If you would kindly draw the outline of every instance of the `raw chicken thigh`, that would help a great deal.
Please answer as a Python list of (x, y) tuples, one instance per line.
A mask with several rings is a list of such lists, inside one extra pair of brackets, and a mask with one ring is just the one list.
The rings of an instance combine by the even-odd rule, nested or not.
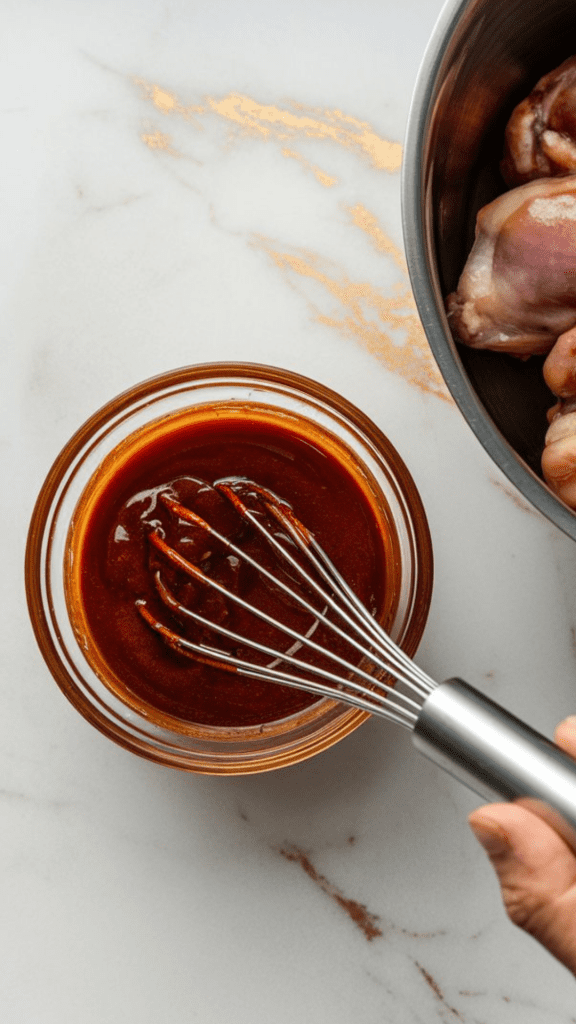
[(545, 438), (545, 447), (542, 457), (542, 469), (545, 480), (563, 502), (576, 509), (576, 327), (561, 335), (545, 361), (543, 369), (545, 381), (552, 392), (558, 396), (560, 400), (549, 412), (550, 425)]
[(499, 350), (525, 359), (534, 354), (549, 353), (543, 367), (545, 383), (559, 400), (548, 414), (549, 423), (541, 465), (545, 480), (558, 497), (570, 507), (576, 510), (576, 55), (539, 80), (530, 95), (514, 109), (506, 129), (502, 175), (512, 189), (482, 209), (478, 214), (475, 241), (456, 290), (446, 301), (449, 320), (460, 340), (471, 347)]
[(555, 395), (564, 400), (576, 397), (576, 327), (561, 335), (553, 347), (543, 365), (544, 380), (549, 388)]
[(565, 404), (554, 416), (546, 434), (545, 443), (541, 464), (544, 478), (556, 495), (571, 508), (576, 508), (576, 400)]
[(449, 295), (446, 303), (450, 323), (461, 340), (472, 347), (499, 350), (525, 358), (533, 354), (549, 352), (561, 333), (576, 325), (576, 174), (569, 177), (536, 180), (505, 193), (479, 211), (477, 219), (475, 242), (459, 281), (457, 291)]
[(501, 167), (502, 175), (509, 186), (515, 186), (537, 178), (576, 173), (576, 57), (571, 57), (556, 69), (540, 79), (531, 94), (514, 109), (506, 129), (504, 157)]

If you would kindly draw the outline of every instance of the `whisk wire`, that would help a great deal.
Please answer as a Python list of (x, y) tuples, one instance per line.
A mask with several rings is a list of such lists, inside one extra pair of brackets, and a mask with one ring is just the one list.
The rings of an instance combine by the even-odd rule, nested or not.
[[(306, 555), (320, 576), (333, 588), (337, 584), (338, 596), (352, 614), (359, 620), (359, 624), (355, 622), (334, 602), (330, 602), (335, 611), (368, 642), (374, 645), (388, 661), (383, 666), (390, 672), (393, 666), (399, 671), (404, 670), (410, 675), (402, 679), (406, 685), (412, 687), (421, 695), (421, 691), (415, 681), (415, 676), (428, 693), (436, 685), (419, 667), (415, 665), (372, 616), (339, 572), (311, 533), (307, 531), (300, 532), (301, 524), (291, 515), (284, 515), (281, 509), (270, 505), (270, 511), (282, 524), (298, 546)], [(278, 543), (278, 549), (288, 558), (288, 554)], [(312, 578), (305, 574), (312, 584), (316, 586)], [(261, 527), (262, 534), (266, 534), (265, 528)], [(374, 658), (373, 648), (371, 654)]]
[[(247, 677), (272, 680), (300, 690), (305, 683), (306, 689), (319, 695), (338, 699), (374, 713), (384, 710), (388, 711), (388, 695), (403, 696), (384, 683), (379, 683), (378, 690), (368, 688), (352, 679), (346, 679), (318, 666), (312, 665), (284, 652), (280, 652), (258, 642), (250, 640), (221, 625), (217, 627), (219, 633), (224, 637), (261, 653), (292, 664), (306, 672), (306, 678), (266, 665), (261, 666), (206, 644), (198, 644), (183, 637), (171, 630), (153, 616), (144, 604), (140, 602), (139, 611), (153, 629), (161, 634), (166, 643), (181, 653), (188, 653), (217, 667), (226, 667)], [(180, 605), (161, 580), (158, 585), (166, 604), (174, 610), (188, 615), (200, 624), (214, 628), (214, 623)], [(413, 709), (398, 707), (395, 721), (408, 727), (417, 720), (418, 705), (405, 696), (406, 701)], [(330, 686), (309, 678), (311, 673), (327, 680)], [(374, 677), (366, 676), (370, 681), (374, 683)]]
[[(318, 583), (250, 510), (226, 483), (220, 482), (215, 487), (232, 502), (239, 513), (253, 525), (282, 559), (286, 561), (300, 576), (309, 588), (319, 596), (345, 621), (346, 625), (371, 645), (370, 658), (380, 668), (390, 673), (422, 697), (421, 683), (427, 693), (436, 685), (404, 653), (373, 618), (338, 571), (314, 537), (295, 516), (289, 507), (264, 488), (251, 484), (251, 489), (263, 499), (266, 508), (282, 526), (321, 577), (336, 593), (347, 609), (342, 608), (334, 598), (321, 587)], [(324, 620), (326, 625), (356, 647), (361, 653), (366, 654), (365, 648), (352, 637), (330, 620)], [(295, 591), (289, 591), (293, 597), (298, 597)], [(382, 655), (384, 660), (378, 659), (378, 652)]]
[[(363, 654), (365, 649), (354, 637), (327, 618), (301, 594), (289, 586), (250, 555), (221, 534), (203, 519), (166, 495), (162, 495), (163, 502), (173, 513), (205, 529), (230, 551), (253, 568), (287, 596), (296, 601), (307, 613), (320, 618), (323, 624), (336, 633)], [(272, 548), (298, 572), (308, 586), (326, 603), (341, 615), (343, 614), (332, 597), (323, 590), (318, 584), (250, 511), (232, 490), (224, 484), (216, 484), (216, 488), (233, 503), (239, 514), (249, 521), (268, 542)], [(190, 574), (210, 585), (216, 590), (221, 586), (190, 563), (184, 564), (186, 560), (166, 544), (157, 532), (152, 532), (149, 539), (169, 558)], [(241, 599), (230, 593), (230, 598), (240, 605)], [(259, 611), (248, 605), (245, 606), (263, 618)], [(378, 666), (388, 672), (388, 665), (383, 662)], [(280, 623), (275, 624), (288, 633), (287, 627)], [(349, 625), (357, 630), (357, 626), (347, 620)], [(295, 634), (296, 639), (301, 640), (300, 634)], [(305, 553), (309, 554), (306, 549), (302, 548)]]
[[(282, 528), (285, 537), (294, 543), (318, 578), (314, 577), (248, 506), (226, 481), (221, 480), (214, 486), (265, 540), (275, 553), (324, 605), (323, 611), (311, 604), (295, 586), (291, 586), (219, 532), (197, 514), (166, 494), (160, 496), (167, 509), (174, 515), (205, 530), (227, 549), (250, 566), (314, 618), (314, 624), (305, 635), (249, 602), (209, 576), (169, 545), (157, 529), (150, 533), (149, 540), (166, 560), (195, 580), (215, 590), (223, 597), (293, 639), (295, 643), (289, 651), (282, 651), (237, 633), (183, 605), (165, 583), (159, 570), (155, 574), (155, 585), (160, 601), (177, 617), (184, 617), (232, 642), (273, 659), (269, 664), (261, 665), (218, 648), (183, 637), (158, 620), (143, 600), (136, 603), (145, 622), (172, 648), (198, 660), (251, 678), (273, 681), (341, 701), (378, 715), (412, 730), (415, 726), (424, 699), (437, 685), (414, 664), (373, 617), (338, 571), (316, 539), (297, 518), (287, 504), (266, 489), (247, 481), (243, 482)], [(361, 664), (355, 664), (312, 639), (312, 634), (321, 623), (362, 655)], [(322, 665), (316, 665), (295, 656), (294, 652), (302, 647), (321, 655)], [(325, 614), (328, 608), (346, 625), (345, 630)], [(382, 672), (407, 689), (408, 693), (384, 681)], [(325, 666), (327, 658), (345, 674), (338, 674)], [(277, 664), (291, 666), (304, 674), (298, 675)]]
[[(284, 623), (248, 602), (219, 583), (213, 580), (173, 549), (158, 534), (153, 533), (150, 538), (152, 542), (168, 559), (194, 578), (210, 586), (220, 594), (276, 629), (280, 630), (303, 645), (334, 661), (344, 670), (374, 684), (374, 676), (321, 645), (292, 629)], [(343, 683), (341, 678), (310, 663), (304, 662), (285, 652), (273, 649), (234, 632), (221, 624), (217, 624), (178, 602), (157, 571), (155, 575), (156, 588), (162, 601), (169, 609), (206, 627), (233, 641), (282, 661), (289, 662), (301, 668), (307, 673), (312, 672), (330, 679), (335, 684)], [(412, 699), (382, 682), (381, 688), (403, 700), (408, 706), (418, 710), (419, 706)], [(189, 651), (196, 650), (200, 645), (189, 646), (191, 642), (182, 639), (181, 647)], [(367, 694), (371, 691), (354, 683), (355, 692)], [(329, 622), (320, 612), (316, 617), (322, 622)], [(172, 633), (172, 646), (176, 646), (177, 634)], [(347, 678), (346, 685), (352, 685)], [(300, 687), (304, 681), (300, 677)]]
[[(253, 514), (229, 486), (219, 482), (216, 487), (234, 506), (240, 515), (251, 523), (282, 559), (286, 561), (300, 576), (308, 586), (346, 622), (348, 630), (344, 630), (314, 607), (297, 591), (290, 587), (255, 559), (221, 534), (196, 514), (165, 494), (161, 496), (166, 507), (176, 515), (205, 529), (229, 550), (252, 567), (299, 604), (308, 613), (315, 617), (364, 656), (366, 655), (365, 643), (374, 645), (374, 640), (361, 629), (337, 603)], [(245, 602), (237, 595), (223, 590), (220, 584), (208, 577), (167, 545), (157, 532), (153, 532), (149, 538), (169, 559), (195, 578), (203, 581), (227, 596), (234, 602), (299, 641), (303, 639), (300, 634), (293, 632), (284, 624), (266, 617), (264, 613)], [(383, 650), (384, 657), (379, 656), (372, 646), (370, 657), (373, 663), (382, 670), (405, 682), (407, 687), (420, 695), (421, 692), (407, 674), (405, 679), (401, 672), (409, 667), (410, 661), (399, 659), (400, 649), (390, 641), (390, 648)], [(302, 540), (302, 536), (313, 538), (295, 517), (280, 512), (276, 505), (266, 502), (266, 506), (275, 516), (324, 578), (333, 586), (333, 582), (321, 566), (316, 563), (309, 549)], [(331, 652), (318, 645), (314, 648), (321, 654), (331, 656)], [(358, 602), (364, 614), (364, 620), (373, 621), (365, 608)], [(270, 492), (258, 487), (259, 494), (271, 497)], [(387, 639), (387, 635), (380, 629), (375, 637)], [(350, 630), (360, 635), (364, 644), (359, 642)], [(332, 566), (333, 574), (339, 575), (326, 556), (327, 562)], [(351, 669), (349, 663), (341, 662), (344, 668)]]

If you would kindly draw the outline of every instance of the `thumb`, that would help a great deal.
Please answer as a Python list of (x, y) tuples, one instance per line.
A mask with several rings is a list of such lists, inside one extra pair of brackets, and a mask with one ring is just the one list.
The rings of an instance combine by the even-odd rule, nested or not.
[(555, 742), (567, 753), (576, 759), (576, 716), (569, 716), (562, 721), (556, 728), (554, 735)]
[(576, 856), (552, 828), (527, 809), (515, 804), (493, 804), (475, 811), (468, 817), (471, 828), (488, 855), (498, 877), (505, 909), (512, 922), (536, 938), (556, 957), (576, 974)]

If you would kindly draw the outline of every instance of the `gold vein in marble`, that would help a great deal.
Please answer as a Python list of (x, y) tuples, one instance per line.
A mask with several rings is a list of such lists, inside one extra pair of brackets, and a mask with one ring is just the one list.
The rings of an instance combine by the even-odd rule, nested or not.
[(166, 152), (173, 156), (181, 156), (171, 146), (172, 141), (170, 136), (156, 129), (141, 133), (141, 139), (151, 150), (161, 150)]
[(306, 170), (311, 172), (319, 183), (327, 188), (332, 187), (338, 183), (338, 179), (328, 174), (309, 162), (299, 153), (290, 149), (284, 148), (281, 153), (284, 157), (293, 159), (301, 163)]
[[(314, 282), (336, 304), (336, 311), (319, 308), (317, 301), (308, 300), (316, 320), (359, 342), (392, 371), (400, 375), (411, 384), (446, 401), (451, 399), (433, 359), (419, 319), (408, 281), (406, 263), (403, 253), (381, 228), (374, 214), (360, 203), (346, 209), (354, 227), (363, 231), (377, 251), (393, 261), (402, 276), (402, 283), (396, 283), (390, 295), (367, 282), (355, 282), (330, 262), (305, 250), (284, 251), (262, 236), (253, 242), (263, 249), (292, 285)], [(193, 120), (199, 128), (210, 115), (215, 115), (245, 135), (282, 143), (281, 152), (285, 158), (298, 160), (324, 188), (338, 184), (336, 179), (305, 159), (299, 151), (286, 143), (294, 140), (317, 139), (334, 142), (365, 158), (378, 170), (397, 171), (401, 165), (402, 147), (379, 136), (370, 125), (336, 109), (314, 108), (295, 103), (280, 106), (262, 103), (241, 93), (232, 92), (222, 98), (205, 97), (201, 104), (184, 104), (174, 92), (136, 77), (134, 82), (160, 114)], [(159, 132), (141, 136), (151, 148), (168, 148), (170, 138)]]
[(398, 267), (407, 275), (408, 270), (404, 254), (394, 242), (385, 233), (378, 223), (376, 217), (372, 214), (361, 204), (358, 204), (347, 209), (355, 226), (366, 233), (380, 253), (391, 256)]
[(352, 281), (344, 271), (318, 256), (305, 250), (289, 252), (276, 249), (271, 240), (259, 236), (254, 239), (254, 244), (262, 249), (293, 286), (312, 282), (336, 301), (339, 312), (329, 312), (320, 308), (317, 302), (307, 297), (316, 321), (330, 327), (359, 342), (389, 369), (423, 391), (450, 402), (451, 398), (431, 353), (417, 313), (413, 296), (408, 286), (397, 285), (393, 295), (386, 295), (383, 291), (369, 283)]
[(358, 151), (367, 156), (375, 168), (396, 172), (401, 164), (402, 148), (399, 144), (380, 138), (369, 124), (343, 114), (337, 110), (307, 108), (300, 104), (290, 104), (283, 107), (261, 103), (240, 93), (232, 93), (221, 99), (208, 97), (206, 102), (211, 110), (250, 133), (282, 141), (301, 136), (314, 139), (329, 140), (352, 150)]
[(159, 112), (165, 115), (178, 115), (188, 119), (214, 114), (229, 124), (241, 129), (243, 133), (283, 142), (297, 138), (307, 138), (331, 141), (363, 156), (377, 169), (395, 173), (401, 166), (402, 144), (382, 138), (369, 123), (345, 114), (338, 109), (312, 108), (299, 103), (289, 102), (282, 106), (263, 103), (241, 93), (232, 92), (222, 97), (205, 97), (200, 104), (185, 104), (173, 92), (137, 76), (133, 81)]
[(168, 115), (175, 114), (189, 120), (195, 116), (205, 112), (205, 107), (201, 105), (186, 105), (181, 103), (176, 94), (165, 89), (140, 77), (135, 77), (131, 80), (141, 89), (144, 98), (148, 99), (161, 114)]

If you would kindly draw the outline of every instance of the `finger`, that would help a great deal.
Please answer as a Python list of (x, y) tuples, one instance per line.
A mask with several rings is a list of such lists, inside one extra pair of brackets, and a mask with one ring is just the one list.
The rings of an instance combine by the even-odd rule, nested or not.
[(493, 804), (474, 811), (469, 818), (470, 825), (493, 862), (501, 881), (512, 883), (536, 894), (540, 883), (547, 897), (554, 898), (562, 897), (570, 887), (576, 883), (576, 857), (561, 837), (545, 822), (525, 808), (514, 804)]
[(556, 729), (554, 735), (555, 742), (567, 753), (576, 759), (576, 716), (570, 716), (560, 722)]
[(470, 826), (488, 854), (499, 879), (504, 905), (511, 920), (541, 942), (555, 956), (576, 973), (576, 857), (560, 837), (544, 822), (525, 808), (512, 804), (495, 804), (475, 810), (469, 817)]

